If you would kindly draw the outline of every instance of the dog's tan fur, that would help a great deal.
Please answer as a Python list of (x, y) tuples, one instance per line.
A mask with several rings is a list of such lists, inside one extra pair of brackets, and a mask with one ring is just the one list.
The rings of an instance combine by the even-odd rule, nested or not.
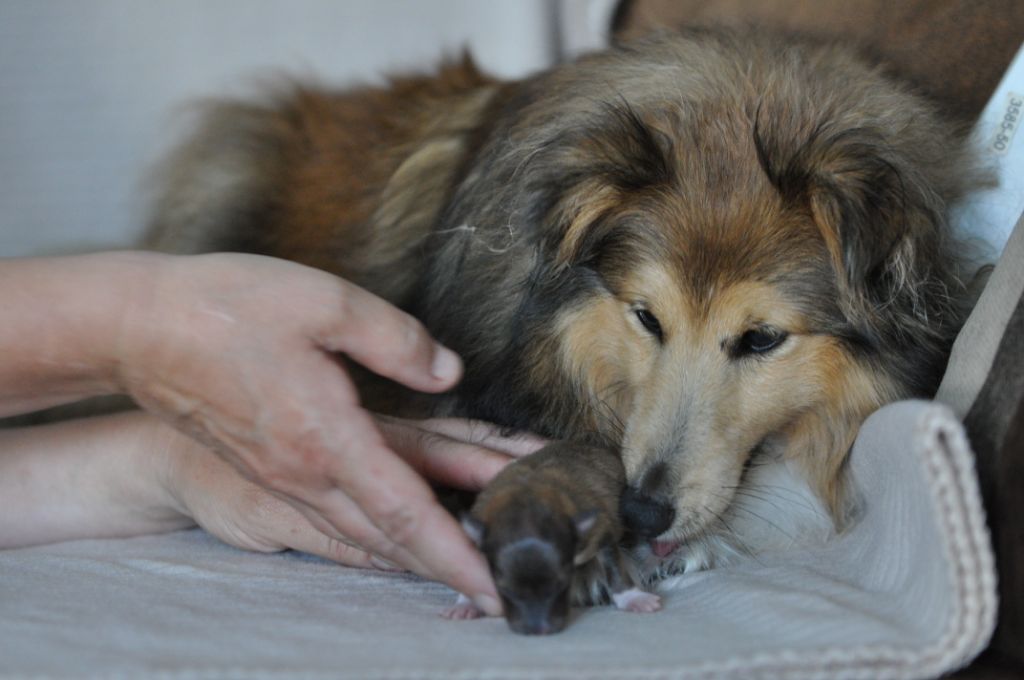
[(796, 468), (837, 519), (844, 509), (843, 463), (859, 426), (870, 412), (888, 401), (933, 390), (963, 313), (964, 285), (946, 228), (946, 210), (975, 181), (961, 131), (923, 101), (841, 48), (738, 33), (697, 32), (661, 37), (598, 54), (520, 82), (497, 83), (479, 75), (468, 61), (444, 68), (438, 76), (397, 80), (391, 87), (334, 93), (303, 86), (265, 103), (229, 102), (212, 106), (195, 136), (166, 165), (154, 228), (161, 246), (193, 252), (210, 249), (251, 250), (298, 260), (340, 274), (410, 310), (467, 360), (467, 378), (455, 392), (436, 399), (414, 396), (392, 386), (364, 393), (369, 406), (401, 414), (469, 415), (551, 436), (621, 445), (630, 485), (642, 498), (672, 507), (672, 524), (649, 539), (690, 542), (723, 531), (753, 463), (764, 458)]

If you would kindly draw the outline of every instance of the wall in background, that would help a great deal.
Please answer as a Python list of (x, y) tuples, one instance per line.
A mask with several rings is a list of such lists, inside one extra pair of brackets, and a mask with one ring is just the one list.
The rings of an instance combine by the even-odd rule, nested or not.
[[(467, 45), (485, 70), (513, 78), (551, 64), (562, 48), (574, 52), (597, 44), (612, 0), (342, 0), (178, 0), (160, 3), (131, 0), (51, 0), (0, 2), (0, 257), (79, 249), (94, 249), (128, 245), (142, 229), (146, 203), (139, 189), (145, 170), (179, 133), (181, 103), (203, 96), (251, 92), (257, 76), (272, 73), (311, 75), (330, 83), (374, 81), (385, 71), (431, 68), (443, 53), (456, 54)], [(566, 24), (575, 28), (563, 36)]]

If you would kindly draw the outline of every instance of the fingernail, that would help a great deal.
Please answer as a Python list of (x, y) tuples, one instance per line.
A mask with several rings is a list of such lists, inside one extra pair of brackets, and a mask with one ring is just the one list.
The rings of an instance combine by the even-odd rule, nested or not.
[(446, 348), (439, 346), (435, 353), (431, 370), (432, 374), (436, 379), (446, 381), (455, 381), (460, 377), (462, 369), (462, 363), (460, 358), (453, 352)]
[(485, 594), (478, 594), (472, 598), (475, 606), (489, 616), (502, 616), (502, 605), (494, 598)]
[(375, 555), (371, 555), (369, 562), (374, 568), (385, 571), (396, 572), (405, 571), (402, 567), (390, 561)]
[(521, 436), (519, 440), (521, 444), (527, 453), (532, 453), (546, 446), (551, 443), (551, 440), (542, 437), (531, 433), (528, 433)]

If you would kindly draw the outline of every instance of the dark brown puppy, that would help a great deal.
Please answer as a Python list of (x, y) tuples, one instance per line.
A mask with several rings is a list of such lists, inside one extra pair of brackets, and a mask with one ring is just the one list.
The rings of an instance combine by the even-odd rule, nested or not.
[[(847, 506), (843, 464), (862, 420), (884, 403), (934, 390), (965, 311), (967, 272), (947, 226), (947, 211), (975, 182), (964, 130), (945, 119), (936, 107), (842, 47), (761, 34), (704, 31), (662, 36), (599, 53), (519, 82), (497, 83), (478, 74), (469, 63), (446, 67), (438, 76), (397, 80), (392, 87), (336, 92), (309, 87), (290, 88), (268, 101), (213, 104), (195, 135), (167, 163), (154, 223), (161, 245), (181, 251), (247, 250), (293, 259), (338, 273), (409, 310), (466, 360), (466, 378), (452, 393), (425, 398), (364, 375), (362, 398), (369, 408), (406, 416), (467, 416), (562, 439), (620, 446), (629, 486), (623, 507), (628, 525), (676, 568), (698, 568), (740, 551), (786, 548), (802, 530), (794, 516), (843, 518)], [(809, 502), (776, 501), (779, 487), (809, 489)]]
[[(525, 635), (559, 633), (569, 623), (570, 605), (614, 604), (623, 610), (646, 613), (660, 608), (660, 597), (637, 588), (629, 567), (619, 547), (623, 534), (618, 512), (619, 497), (625, 484), (625, 473), (619, 455), (610, 449), (560, 441), (507, 466), (480, 495), (462, 522), (487, 559), (511, 630)], [(450, 618), (473, 618), (481, 613), (463, 596), (446, 615)]]

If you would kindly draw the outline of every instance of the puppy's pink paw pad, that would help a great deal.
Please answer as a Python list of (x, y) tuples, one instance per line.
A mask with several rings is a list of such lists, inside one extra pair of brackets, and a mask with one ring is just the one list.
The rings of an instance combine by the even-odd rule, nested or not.
[(648, 613), (657, 611), (661, 609), (661, 599), (658, 595), (635, 588), (611, 595), (617, 608), (621, 610), (638, 613)]
[(486, 614), (474, 605), (470, 599), (461, 594), (455, 604), (455, 605), (441, 612), (441, 617), (452, 620), (467, 620), (479, 618)]
[(467, 607), (463, 606), (454, 606), (443, 611), (440, 615), (444, 618), (452, 620), (464, 620), (480, 618), (484, 613), (472, 606)]

